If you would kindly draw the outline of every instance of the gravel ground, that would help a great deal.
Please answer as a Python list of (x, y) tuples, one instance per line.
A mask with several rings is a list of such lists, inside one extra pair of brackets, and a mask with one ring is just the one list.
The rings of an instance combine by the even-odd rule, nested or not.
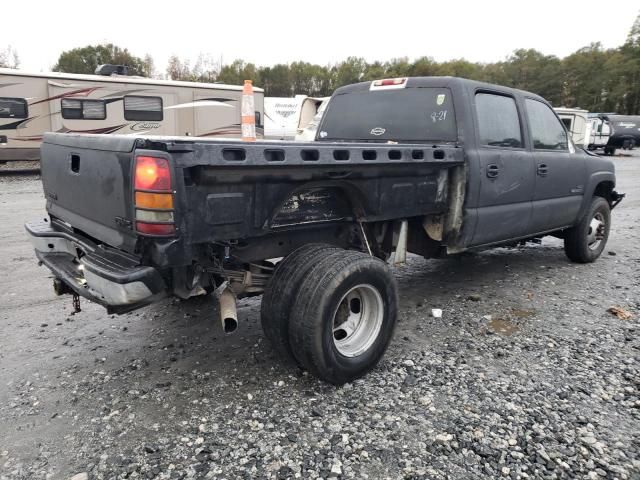
[[(397, 274), (401, 290), (401, 309), (396, 337), (380, 366), (363, 379), (336, 389), (280, 362), (259, 328), (259, 298), (241, 301), (239, 333), (223, 337), (212, 300), (166, 301), (124, 316), (108, 316), (102, 308), (84, 301), (82, 314), (71, 315), (71, 299), (54, 297), (46, 269), (38, 268), (21, 226), (24, 221), (42, 215), (44, 202), (38, 180), (26, 178), (0, 179), (0, 427), (0, 479), (243, 478), (316, 478), (393, 479), (546, 478), (625, 479), (640, 478), (640, 199), (640, 152), (633, 157), (617, 157), (619, 188), (629, 196), (614, 212), (611, 238), (602, 259), (591, 265), (569, 264), (558, 240), (546, 239), (539, 245), (497, 250), (446, 260), (424, 260), (415, 256)], [(614, 304), (633, 313), (632, 319), (622, 320), (606, 311)], [(443, 318), (431, 318), (431, 308), (443, 308)]]

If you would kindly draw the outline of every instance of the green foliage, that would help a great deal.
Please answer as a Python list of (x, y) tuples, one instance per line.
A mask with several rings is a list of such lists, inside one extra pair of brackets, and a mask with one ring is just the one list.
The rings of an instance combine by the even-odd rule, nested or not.
[(132, 55), (127, 49), (123, 49), (112, 44), (104, 44), (102, 45), (91, 45), (70, 50), (62, 53), (53, 69), (54, 71), (70, 73), (93, 74), (98, 66), (104, 64), (128, 65), (129, 69), (129, 75), (150, 76), (149, 68), (153, 66), (143, 59)]

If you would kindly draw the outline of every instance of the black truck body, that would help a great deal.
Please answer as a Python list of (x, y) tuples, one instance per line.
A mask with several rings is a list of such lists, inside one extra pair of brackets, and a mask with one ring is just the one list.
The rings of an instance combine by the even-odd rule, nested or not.
[[(593, 261), (601, 252), (609, 232), (610, 210), (619, 201), (612, 162), (575, 148), (558, 117), (543, 99), (527, 92), (455, 78), (429, 77), (366, 82), (337, 89), (329, 103), (314, 143), (213, 141), (200, 138), (45, 134), (40, 162), (49, 218), (26, 225), (38, 257), (57, 277), (57, 292), (78, 294), (104, 305), (111, 312), (127, 312), (170, 294), (185, 298), (212, 291), (230, 291), (237, 296), (265, 293), (263, 313), (266, 334), (281, 351), (292, 353), (298, 363), (325, 379), (338, 384), (359, 376), (374, 365), (390, 338), (396, 312), (381, 314), (395, 308), (394, 293), (367, 281), (333, 303), (351, 299), (350, 319), (371, 312), (383, 337), (367, 350), (349, 350), (349, 336), (360, 330), (341, 330), (335, 348), (320, 338), (311, 341), (295, 319), (302, 323), (323, 303), (303, 305), (305, 294), (276, 277), (308, 272), (295, 282), (315, 288), (307, 297), (327, 295), (310, 276), (322, 274), (319, 260), (338, 255), (325, 269), (356, 262), (374, 278), (381, 266), (367, 263), (365, 256), (402, 263), (407, 251), (428, 257), (438, 257), (481, 248), (514, 243), (548, 234), (564, 238), (567, 253), (574, 261)], [(140, 189), (141, 162), (152, 162), (152, 168), (167, 168), (171, 187), (161, 191)], [(146, 209), (136, 205), (142, 194), (171, 195), (171, 209)], [(297, 252), (318, 244), (327, 246), (321, 256), (291, 267)], [(141, 231), (149, 218), (161, 218), (162, 235)], [(272, 290), (281, 292), (286, 306), (268, 296)], [(317, 320), (318, 333), (324, 329), (324, 320), (327, 314)], [(285, 257), (276, 267), (267, 259)]]

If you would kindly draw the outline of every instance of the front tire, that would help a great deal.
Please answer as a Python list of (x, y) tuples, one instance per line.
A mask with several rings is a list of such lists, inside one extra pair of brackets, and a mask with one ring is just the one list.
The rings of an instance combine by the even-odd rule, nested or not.
[(606, 199), (599, 197), (594, 197), (588, 210), (585, 215), (577, 225), (568, 230), (565, 236), (564, 245), (565, 252), (568, 258), (574, 262), (581, 263), (590, 263), (596, 260), (601, 254), (604, 249), (609, 236), (611, 211), (610, 206)]
[(298, 297), (291, 312), (289, 324), (290, 342), (294, 354), (302, 366), (317, 377), (330, 383), (338, 385), (357, 379), (375, 367), (383, 355), (392, 337), (396, 322), (398, 297), (396, 282), (388, 267), (383, 261), (360, 252), (340, 251), (329, 256), (308, 272), (298, 291)]

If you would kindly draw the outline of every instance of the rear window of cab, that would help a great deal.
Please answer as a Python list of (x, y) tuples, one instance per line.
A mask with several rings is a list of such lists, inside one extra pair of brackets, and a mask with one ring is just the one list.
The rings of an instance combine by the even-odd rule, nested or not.
[(356, 90), (334, 95), (329, 103), (317, 135), (317, 139), (326, 141), (401, 142), (455, 142), (457, 138), (457, 129), (451, 91), (447, 88), (425, 87), (409, 87), (403, 88)]

